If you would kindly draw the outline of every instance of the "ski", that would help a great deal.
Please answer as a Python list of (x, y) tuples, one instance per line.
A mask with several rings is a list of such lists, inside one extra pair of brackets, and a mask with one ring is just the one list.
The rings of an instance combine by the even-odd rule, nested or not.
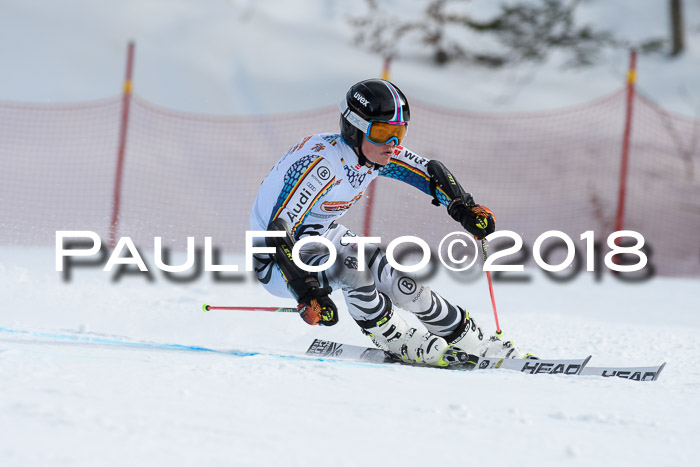
[[(504, 369), (522, 372), (528, 374), (553, 374), (616, 377), (636, 381), (656, 381), (665, 365), (638, 367), (587, 367), (591, 356), (581, 359), (511, 359), (478, 357), (476, 364), (473, 368), (462, 367), (452, 368), (466, 370)], [(346, 344), (330, 341), (315, 339), (305, 353), (311, 356), (365, 362), (379, 364), (406, 364), (380, 349)]]
[(587, 367), (582, 371), (581, 375), (593, 375), (605, 377), (614, 377), (636, 381), (656, 381), (666, 364), (665, 362), (659, 365), (640, 367), (618, 367), (614, 366), (606, 367)]
[[(504, 369), (518, 371), (529, 374), (553, 374), (576, 375), (581, 374), (591, 357), (590, 356), (580, 359), (510, 359), (477, 357), (476, 364), (451, 366), (449, 369), (464, 370)], [(366, 362), (380, 364), (408, 364), (399, 360), (380, 349), (344, 344), (336, 342), (315, 339), (305, 353), (312, 356)]]

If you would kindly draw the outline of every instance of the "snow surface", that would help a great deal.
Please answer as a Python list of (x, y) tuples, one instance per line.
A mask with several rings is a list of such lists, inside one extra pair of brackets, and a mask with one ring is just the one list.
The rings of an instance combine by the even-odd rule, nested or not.
[[(0, 466), (56, 465), (87, 466), (116, 465), (528, 465), (696, 465), (695, 441), (700, 428), (698, 280), (655, 279), (642, 284), (627, 284), (606, 273), (599, 283), (586, 273), (563, 285), (530, 270), (531, 283), (495, 283), (501, 326), (523, 349), (548, 357), (594, 355), (591, 365), (668, 363), (658, 382), (646, 383), (590, 377), (530, 376), (505, 372), (460, 373), (428, 369), (286, 359), (265, 354), (302, 353), (315, 336), (355, 344), (368, 344), (341, 304), (341, 322), (333, 328), (308, 327), (294, 314), (201, 312), (201, 304), (291, 306), (268, 295), (245, 275), (242, 280), (220, 283), (208, 276), (190, 283), (171, 283), (156, 271), (151, 282), (139, 275), (126, 275), (118, 282), (97, 269), (76, 268), (69, 283), (55, 269), (53, 249), (0, 248)], [(154, 104), (186, 111), (227, 114), (264, 114), (311, 109), (336, 103), (352, 82), (379, 74), (383, 60), (352, 47), (347, 15), (364, 12), (364, 2), (255, 0), (123, 0), (119, 2), (76, 0), (3, 0), (0, 17), (0, 101), (66, 102), (98, 99), (120, 93), (127, 40), (137, 40), (134, 91)], [(426, 66), (426, 59), (411, 57), (393, 63), (392, 77), (411, 98), (469, 110), (507, 111), (548, 109), (585, 102), (617, 90), (625, 83), (627, 53), (607, 55), (602, 65), (588, 70), (559, 70), (556, 56), (546, 64), (499, 71)], [(687, 51), (677, 60), (660, 55), (639, 57), (639, 88), (667, 109), (693, 116), (700, 115), (699, 45), (700, 1), (686, 1)], [(582, 17), (635, 38), (642, 32), (666, 33), (666, 2), (582, 1)], [(431, 281), (436, 291), (468, 308), (483, 327), (494, 330), (485, 278), (467, 281), (444, 275)], [(263, 353), (245, 357), (88, 342), (84, 338), (198, 346)], [(416, 4), (382, 2), (401, 11)]]
[[(642, 365), (669, 362), (658, 381), (642, 383), (594, 377), (533, 376), (503, 371), (468, 373), (430, 369), (283, 358), (265, 353), (301, 354), (315, 337), (355, 344), (369, 344), (341, 304), (341, 322), (333, 328), (310, 327), (292, 313), (201, 311), (201, 304), (292, 306), (269, 295), (243, 272), (238, 283), (215, 283), (209, 275), (189, 284), (171, 284), (155, 269), (150, 283), (143, 275), (126, 275), (114, 284), (112, 274), (93, 268), (75, 268), (68, 283), (55, 270), (53, 249), (0, 249), (0, 293), (4, 303), (0, 318), (0, 458), (3, 466), (52, 465), (300, 465), (546, 465), (693, 465), (696, 458), (694, 444), (700, 425), (700, 372), (698, 368), (700, 318), (697, 313), (698, 281), (657, 279), (641, 284), (627, 284), (606, 273), (598, 283), (589, 273), (563, 285), (527, 269), (532, 281), (527, 284), (497, 282), (495, 288), (502, 328), (523, 348), (542, 356), (577, 357), (593, 354), (591, 365)], [(435, 290), (466, 307), (485, 329), (494, 329), (486, 280), (478, 274), (469, 281), (444, 274), (431, 281)], [(240, 357), (210, 353), (121, 346), (81, 341), (86, 338), (197, 346), (264, 354)], [(243, 265), (242, 258), (227, 258), (226, 263)]]

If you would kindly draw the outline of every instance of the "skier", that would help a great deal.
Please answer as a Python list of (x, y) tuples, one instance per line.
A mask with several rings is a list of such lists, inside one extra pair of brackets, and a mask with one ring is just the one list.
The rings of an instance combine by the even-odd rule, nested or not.
[[(400, 144), (406, 133), (410, 117), (410, 109), (406, 97), (393, 83), (379, 79), (369, 79), (353, 85), (340, 104), (340, 134), (317, 134), (302, 139), (279, 160), (261, 184), (250, 218), (251, 230), (280, 231), (284, 236), (257, 240), (257, 244), (277, 247), (274, 255), (254, 254), (255, 274), (268, 292), (280, 297), (294, 296), (301, 316), (308, 324), (330, 326), (338, 323), (338, 310), (329, 293), (336, 288), (342, 290), (350, 315), (378, 347), (405, 361), (443, 367), (464, 363), (473, 355), (510, 358), (527, 358), (511, 341), (505, 342), (496, 336), (486, 337), (466, 310), (453, 304), (425, 285), (418, 283), (413, 274), (398, 271), (390, 266), (382, 250), (376, 245), (364, 245), (365, 269), (359, 271), (357, 243), (343, 242), (342, 237), (357, 236), (337, 221), (362, 195), (377, 175), (401, 180), (433, 197), (433, 203), (446, 206), (449, 214), (479, 241), (495, 230), (495, 217), (488, 208), (478, 205), (441, 162), (420, 157)], [(291, 253), (296, 241), (311, 235), (319, 235), (331, 242), (337, 252), (337, 258), (332, 268), (318, 273), (305, 272), (294, 260)], [(305, 264), (313, 266), (325, 263), (329, 254), (328, 249), (315, 242), (301, 246), (300, 257)], [(408, 325), (396, 308), (413, 312), (426, 328), (418, 329)]]

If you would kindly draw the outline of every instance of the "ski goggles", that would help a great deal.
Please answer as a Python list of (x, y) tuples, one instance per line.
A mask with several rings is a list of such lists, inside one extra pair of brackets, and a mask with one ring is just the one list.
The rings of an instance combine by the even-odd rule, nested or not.
[(399, 145), (406, 134), (407, 128), (407, 122), (401, 122), (370, 121), (367, 132), (365, 134), (368, 141), (376, 145), (383, 145), (388, 144), (393, 141), (395, 145)]
[(395, 145), (399, 145), (406, 134), (407, 128), (407, 122), (391, 121), (382, 121), (374, 120), (369, 122), (358, 115), (349, 108), (345, 100), (342, 100), (339, 106), (342, 116), (352, 125), (362, 131), (369, 142), (378, 145), (383, 145), (388, 144), (393, 141)]

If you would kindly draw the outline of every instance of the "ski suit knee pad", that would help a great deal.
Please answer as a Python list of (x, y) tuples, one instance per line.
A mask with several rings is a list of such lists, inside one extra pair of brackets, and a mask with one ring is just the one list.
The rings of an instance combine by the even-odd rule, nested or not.
[(417, 281), (415, 274), (395, 271), (395, 276), (392, 281), (390, 295), (395, 304), (399, 307), (413, 313), (425, 310), (430, 305), (431, 297), (431, 291), (429, 286), (424, 286)]
[(453, 305), (431, 290), (429, 286), (418, 283), (413, 274), (399, 273), (392, 284), (392, 296), (397, 306), (411, 312), (418, 317), (430, 332), (442, 336), (453, 333), (458, 327), (465, 312)]

